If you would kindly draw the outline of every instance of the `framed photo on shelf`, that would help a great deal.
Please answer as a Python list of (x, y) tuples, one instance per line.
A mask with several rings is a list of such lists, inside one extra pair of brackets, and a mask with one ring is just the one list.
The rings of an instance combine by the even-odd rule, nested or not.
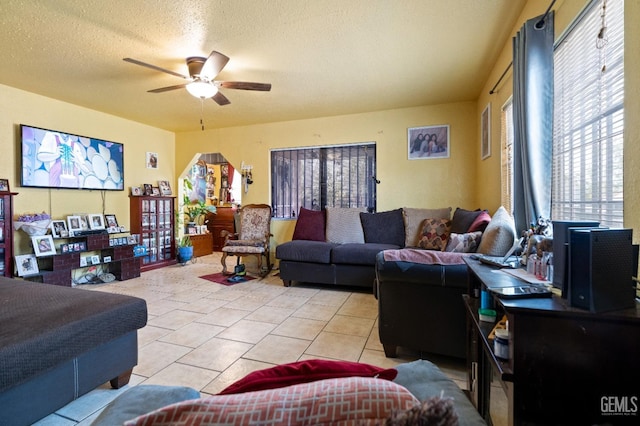
[(25, 255), (16, 255), (15, 258), (18, 276), (26, 276), (35, 274), (39, 273), (39, 270), (36, 257), (34, 254), (29, 254)]
[(491, 156), (491, 151), (490, 130), (491, 114), (490, 102), (482, 112), (481, 117), (481, 157), (483, 160)]
[(441, 159), (450, 157), (450, 148), (449, 125), (438, 125), (434, 126), (428, 126), (408, 128), (408, 160), (423, 159)]
[(115, 215), (113, 214), (107, 214), (104, 216), (105, 220), (105, 226), (108, 228), (118, 228), (118, 223)]
[(143, 194), (142, 188), (138, 186), (132, 186), (131, 189), (131, 195), (134, 196), (142, 196)]
[(100, 263), (100, 256), (98, 255), (92, 255), (91, 257), (91, 261), (92, 265), (96, 265)]
[(80, 257), (80, 266), (82, 267), (86, 267), (87, 265), (87, 257)]
[(83, 231), (82, 230), (82, 226), (81, 217), (79, 216), (74, 215), (72, 216), (67, 216), (67, 222), (68, 226), (69, 236), (73, 236), (75, 232)]
[(111, 262), (111, 258), (112, 260), (111, 256), (104, 256), (103, 258), (103, 262), (106, 263), (107, 263)]
[(172, 195), (172, 192), (169, 181), (163, 180), (162, 181), (158, 181), (158, 186), (160, 190), (160, 194), (163, 196), (168, 196)]
[(152, 187), (152, 195), (154, 196), (158, 196), (162, 195), (160, 193), (160, 189), (157, 187)]
[(154, 195), (153, 194), (153, 188), (151, 184), (143, 184), (144, 192), (143, 190), (143, 195), (148, 196)]
[(53, 220), (50, 225), (51, 230), (53, 238), (68, 238), (69, 234), (67, 226), (67, 222), (64, 220)]
[(45, 235), (43, 236), (32, 236), (31, 238), (34, 249), (35, 255), (39, 257), (42, 256), (53, 255), (57, 254), (56, 253), (52, 235)]
[(88, 217), (88, 222), (91, 230), (101, 230), (105, 229), (104, 217), (100, 214), (89, 214)]
[(10, 191), (9, 184), (9, 180), (7, 179), (0, 179), (0, 192), (8, 192)]

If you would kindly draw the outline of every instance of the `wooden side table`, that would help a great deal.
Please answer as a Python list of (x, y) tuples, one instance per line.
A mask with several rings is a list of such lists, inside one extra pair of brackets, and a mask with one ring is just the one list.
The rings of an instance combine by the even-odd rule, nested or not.
[(200, 234), (190, 235), (193, 247), (193, 256), (196, 257), (204, 256), (213, 253), (213, 236), (210, 232), (205, 234)]

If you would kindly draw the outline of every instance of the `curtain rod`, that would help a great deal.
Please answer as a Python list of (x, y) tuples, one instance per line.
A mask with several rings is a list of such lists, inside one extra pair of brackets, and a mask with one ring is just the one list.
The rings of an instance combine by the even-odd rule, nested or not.
[[(535, 25), (535, 28), (540, 29), (543, 25), (546, 18), (547, 17), (556, 1), (557, 0), (552, 0), (543, 16), (540, 19)], [(489, 92), (490, 95), (496, 92), (494, 91), (504, 78), (514, 63), (511, 61), (507, 67), (493, 87)]]

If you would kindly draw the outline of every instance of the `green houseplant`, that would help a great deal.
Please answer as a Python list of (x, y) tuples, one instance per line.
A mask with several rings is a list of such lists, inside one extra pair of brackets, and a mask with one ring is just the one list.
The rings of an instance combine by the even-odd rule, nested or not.
[(193, 258), (193, 247), (191, 239), (189, 235), (185, 235), (180, 238), (177, 238), (176, 240), (178, 252), (178, 262), (184, 265)]

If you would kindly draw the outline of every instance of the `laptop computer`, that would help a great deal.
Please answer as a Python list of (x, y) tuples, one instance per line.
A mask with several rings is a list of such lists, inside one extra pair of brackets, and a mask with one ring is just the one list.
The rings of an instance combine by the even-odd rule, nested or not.
[(513, 256), (515, 251), (521, 246), (522, 239), (520, 239), (515, 241), (513, 245), (507, 252), (504, 256), (496, 256), (478, 255), (478, 260), (482, 263), (501, 268), (515, 268), (519, 267), (519, 262), (517, 256)]

